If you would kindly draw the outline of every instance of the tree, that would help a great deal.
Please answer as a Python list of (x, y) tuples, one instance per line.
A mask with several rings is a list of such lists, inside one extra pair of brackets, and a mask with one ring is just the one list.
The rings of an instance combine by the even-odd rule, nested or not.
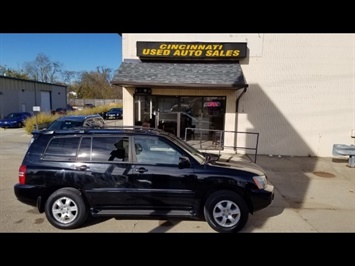
[(62, 76), (62, 78), (65, 84), (70, 84), (74, 82), (76, 80), (77, 80), (81, 73), (76, 71), (69, 71), (65, 70), (61, 72)]
[(62, 64), (59, 62), (54, 62), (49, 59), (49, 57), (42, 53), (37, 55), (34, 61), (26, 62), (24, 64), (24, 70), (17, 71), (4, 67), (0, 65), (0, 74), (6, 75), (6, 76), (24, 79), (29, 79), (48, 83), (59, 84), (67, 86), (68, 95), (68, 99), (72, 98), (85, 99), (122, 99), (122, 87), (112, 86), (111, 82), (114, 72), (111, 68), (97, 67), (96, 71), (86, 72), (88, 71), (80, 72), (62, 70)]
[(30, 79), (28, 75), (21, 70), (18, 71), (10, 68), (6, 68), (6, 66), (1, 66), (0, 64), (0, 75), (1, 75), (9, 77), (17, 78), (22, 79)]
[(56, 83), (58, 80), (58, 74), (61, 74), (62, 70), (61, 71), (62, 64), (59, 62), (52, 62), (49, 58), (49, 57), (42, 53), (38, 54), (35, 60), (30, 62), (25, 62), (24, 65), (24, 70), (31, 79), (38, 81), (49, 83)]
[(76, 82), (71, 86), (69, 90), (77, 93), (77, 98), (88, 99), (103, 99), (118, 98), (122, 98), (122, 94), (120, 94), (116, 87), (115, 90), (110, 82), (113, 74), (113, 70), (109, 68), (97, 67), (97, 71), (86, 72), (82, 72), (80, 80)]

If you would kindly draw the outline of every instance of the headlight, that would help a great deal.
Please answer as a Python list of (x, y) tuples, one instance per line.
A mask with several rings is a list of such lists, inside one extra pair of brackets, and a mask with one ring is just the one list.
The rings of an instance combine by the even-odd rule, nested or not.
[(263, 176), (253, 176), (254, 183), (256, 184), (259, 189), (265, 189), (267, 185), (267, 180), (265, 175), (261, 175)]

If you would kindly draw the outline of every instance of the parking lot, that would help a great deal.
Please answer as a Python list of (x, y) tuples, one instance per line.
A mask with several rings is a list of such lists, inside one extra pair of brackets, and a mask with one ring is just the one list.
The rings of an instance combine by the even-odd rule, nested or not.
[[(258, 155), (258, 162), (267, 172), (271, 182), (275, 187), (275, 200), (268, 208), (251, 215), (247, 224), (241, 233), (254, 232), (355, 232), (355, 168), (347, 167), (347, 158), (334, 159), (330, 158), (300, 157), (285, 157)], [(18, 170), (31, 138), (24, 130), (25, 129), (0, 129), (0, 175), (1, 203), (0, 232), (63, 232), (50, 225), (44, 214), (39, 214), (36, 209), (18, 202), (13, 191), (13, 186), (18, 180)], [(169, 233), (185, 232), (202, 233), (215, 233), (205, 221), (157, 220), (123, 219), (109, 218), (90, 220), (84, 227), (64, 232), (102, 232)], [(238, 156), (223, 154), (221, 160), (238, 160)], [(120, 125), (121, 120), (108, 122)]]

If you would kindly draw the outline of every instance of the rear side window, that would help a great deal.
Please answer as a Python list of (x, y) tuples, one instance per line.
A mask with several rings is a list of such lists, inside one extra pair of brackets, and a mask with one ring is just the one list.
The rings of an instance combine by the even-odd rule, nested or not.
[(90, 119), (85, 120), (84, 124), (82, 124), (86, 127), (93, 127), (95, 124), (94, 119), (88, 118)]
[(78, 147), (80, 141), (80, 137), (71, 137), (69, 138), (53, 138), (49, 143), (44, 153), (43, 158), (45, 160), (50, 160), (71, 161), (75, 161), (77, 153)]
[(82, 140), (79, 151), (78, 160), (83, 161), (103, 161), (107, 162), (110, 161), (117, 162), (124, 161), (128, 161), (129, 157), (129, 137), (105, 136), (95, 136), (93, 137), (84, 137)]
[(102, 117), (93, 117), (95, 118), (90, 118), (86, 119), (83, 125), (86, 127), (104, 127), (104, 121)]

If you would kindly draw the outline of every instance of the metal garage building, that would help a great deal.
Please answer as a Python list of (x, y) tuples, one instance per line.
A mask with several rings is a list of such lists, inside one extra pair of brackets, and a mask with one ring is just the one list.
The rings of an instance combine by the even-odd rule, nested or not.
[(49, 112), (57, 108), (65, 108), (67, 105), (67, 86), (21, 79), (3, 76), (0, 76), (0, 117), (2, 118), (12, 112), (18, 112), (22, 111), (33, 112), (33, 106), (39, 106), (42, 113), (43, 112)]

